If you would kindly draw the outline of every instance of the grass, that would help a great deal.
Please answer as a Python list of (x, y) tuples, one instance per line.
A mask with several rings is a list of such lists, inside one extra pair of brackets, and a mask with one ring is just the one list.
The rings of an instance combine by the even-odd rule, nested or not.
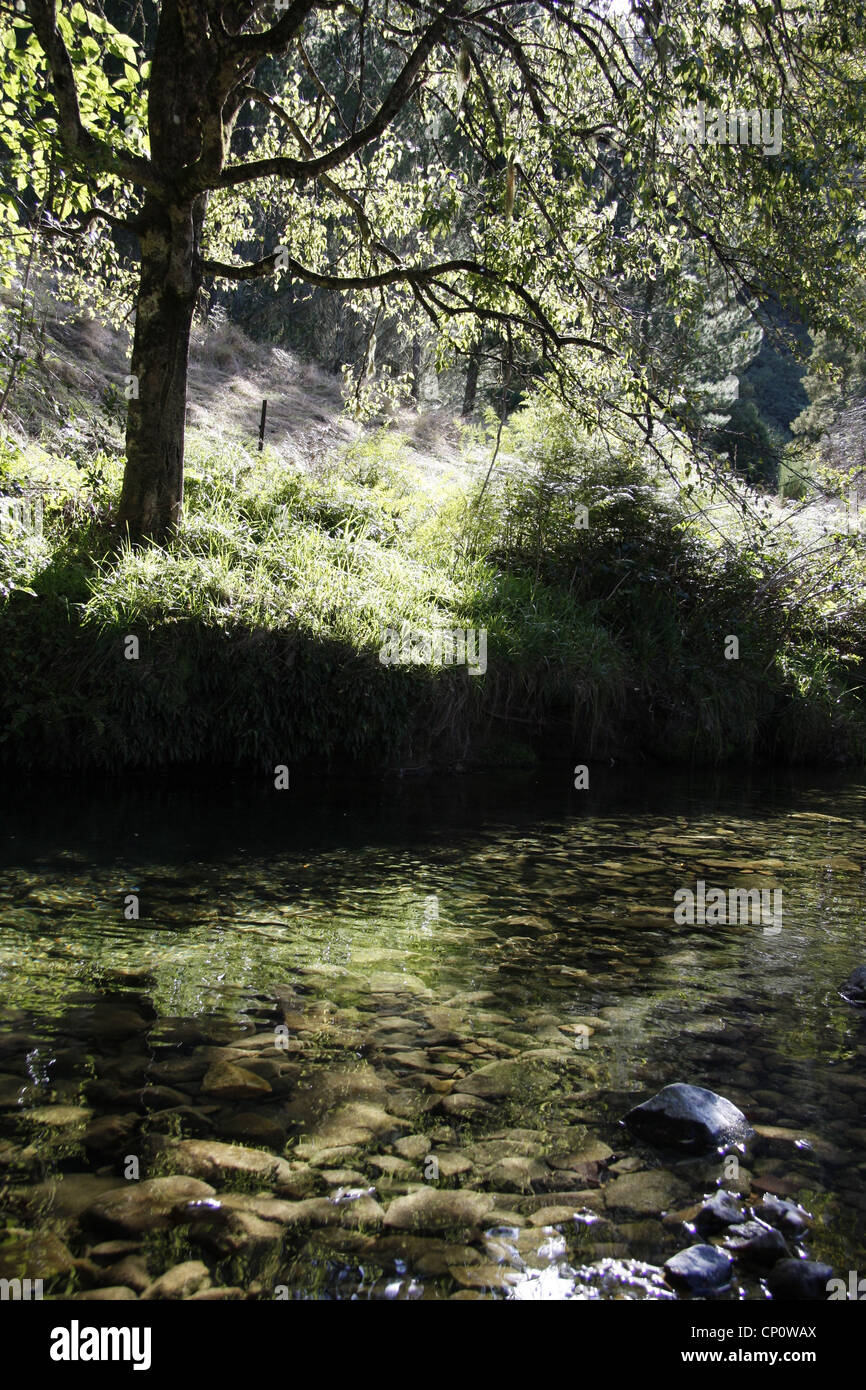
[[(860, 679), (866, 644), (864, 559), (838, 536), (821, 546), (783, 510), (769, 514), (737, 484), (716, 493), (688, 482), (690, 461), (670, 443), (665, 471), (638, 445), (588, 437), (563, 413), (536, 404), (508, 423), (500, 466), (482, 497), (477, 476), (424, 472), (405, 437), (393, 428), (367, 431), (303, 468), (272, 449), (260, 454), (193, 429), (189, 437), (185, 519), (170, 548), (120, 546), (110, 523), (122, 476), (116, 453), (84, 456), (71, 480), (68, 460), (40, 464), (59, 489), (40, 537), (3, 533), (0, 542), (0, 635), (6, 656), (0, 683), (0, 759), (26, 765), (125, 768), (194, 763), (272, 768), (278, 763), (371, 769), (531, 762), (537, 756), (583, 761), (598, 757), (708, 762), (741, 759), (864, 761), (866, 734)], [(464, 667), (385, 666), (378, 660), (385, 628), (487, 628), (488, 670), (471, 677)], [(26, 448), (6, 451), (7, 477), (26, 476), (32, 457)], [(139, 660), (125, 659), (125, 637), (139, 637)], [(724, 659), (725, 638), (739, 638), (739, 660)], [(587, 530), (574, 523), (580, 506), (590, 515)]]

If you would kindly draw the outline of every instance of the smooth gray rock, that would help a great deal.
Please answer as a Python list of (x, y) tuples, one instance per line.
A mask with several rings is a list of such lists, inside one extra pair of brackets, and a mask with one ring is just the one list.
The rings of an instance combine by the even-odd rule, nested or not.
[(730, 1255), (714, 1246), (706, 1244), (698, 1244), (679, 1252), (665, 1262), (664, 1269), (667, 1280), (673, 1287), (683, 1287), (694, 1293), (709, 1292), (722, 1289), (729, 1285), (732, 1260)]
[(742, 1112), (724, 1097), (701, 1087), (682, 1083), (676, 1083), (665, 1087), (649, 1100), (631, 1110), (624, 1118), (625, 1124), (640, 1138), (657, 1145), (679, 1148), (689, 1151), (702, 1151), (732, 1143), (743, 1143), (755, 1136), (754, 1132)]
[(720, 1189), (707, 1201), (698, 1213), (695, 1222), (696, 1229), (703, 1235), (713, 1234), (735, 1224), (742, 1222), (745, 1215), (740, 1204), (732, 1194)]
[(809, 1227), (811, 1220), (809, 1213), (801, 1206), (789, 1199), (783, 1198), (766, 1192), (759, 1206), (752, 1208), (756, 1218), (779, 1228), (785, 1235), (797, 1240), (801, 1239)]
[(753, 1264), (770, 1267), (791, 1255), (783, 1236), (780, 1231), (759, 1221), (755, 1220), (729, 1227), (725, 1239), (725, 1246), (738, 1258)]

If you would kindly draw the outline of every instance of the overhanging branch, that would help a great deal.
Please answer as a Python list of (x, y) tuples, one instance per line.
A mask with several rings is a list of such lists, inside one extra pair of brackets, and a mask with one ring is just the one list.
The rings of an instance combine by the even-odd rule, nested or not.
[(70, 161), (92, 172), (110, 174), (153, 191), (159, 191), (160, 186), (150, 161), (142, 157), (118, 154), (110, 147), (87, 130), (81, 118), (78, 94), (72, 62), (58, 27), (54, 0), (26, 0), (27, 13), (38, 41), (46, 57), (56, 104), (58, 131), (63, 152)]
[[(461, 298), (464, 312), (515, 323), (539, 332), (557, 347), (580, 346), (612, 356), (616, 355), (615, 350), (603, 342), (577, 335), (559, 333), (535, 297), (517, 282), (471, 260), (457, 259), (430, 266), (395, 266), (388, 270), (367, 275), (341, 276), (314, 271), (298, 262), (280, 249), (255, 262), (238, 266), (211, 260), (202, 261), (201, 270), (205, 274), (236, 281), (244, 281), (271, 276), (278, 267), (287, 270), (295, 277), (317, 287), (336, 290), (373, 290), (400, 283), (407, 284), (414, 289), (434, 286), (440, 293), (446, 292)], [(442, 276), (461, 273), (511, 291), (526, 304), (531, 314), (530, 318), (483, 306), (474, 306), (469, 298), (442, 282)]]
[(313, 159), (302, 160), (280, 156), (230, 166), (224, 170), (219, 183), (219, 187), (232, 187), (242, 183), (273, 176), (300, 179), (316, 177), (342, 164), (382, 134), (411, 97), (427, 59), (452, 22), (456, 22), (471, 0), (450, 0), (427, 28), (392, 85), (376, 113), (367, 124), (329, 151)]

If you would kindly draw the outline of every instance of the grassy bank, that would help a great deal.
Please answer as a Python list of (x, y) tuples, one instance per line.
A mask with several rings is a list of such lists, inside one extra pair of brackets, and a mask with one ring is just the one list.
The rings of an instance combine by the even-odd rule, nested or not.
[[(589, 439), (564, 416), (531, 409), (509, 427), (489, 486), (468, 469), (464, 480), (418, 473), (398, 432), (372, 431), (307, 467), (191, 432), (184, 530), (169, 550), (119, 546), (111, 521), (120, 485), (120, 462), (105, 453), (77, 471), (46, 455), (41, 472), (57, 489), (46, 509), (42, 536), (3, 531), (0, 547), (2, 673), (0, 683), (0, 759), (23, 766), (116, 769), (192, 763), (268, 768), (280, 763), (380, 769), (511, 764), (551, 757), (580, 761), (601, 757), (700, 762), (758, 758), (862, 762), (866, 756), (866, 726), (860, 676), (866, 645), (863, 549), (765, 512), (731, 488), (716, 496), (672, 484), (689, 466), (670, 446), (666, 474), (638, 447)], [(487, 673), (470, 676), (465, 666), (383, 665), (378, 658), (385, 628), (488, 630)], [(32, 474), (32, 456), (7, 450), (5, 486)], [(725, 658), (731, 635), (738, 639), (739, 659)], [(127, 659), (130, 636), (138, 638), (138, 659)]]

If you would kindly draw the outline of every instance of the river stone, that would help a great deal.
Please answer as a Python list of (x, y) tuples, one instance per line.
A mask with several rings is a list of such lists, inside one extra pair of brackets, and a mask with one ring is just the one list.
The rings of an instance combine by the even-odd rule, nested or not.
[(356, 1145), (369, 1143), (373, 1138), (390, 1140), (409, 1127), (406, 1121), (388, 1112), (383, 1106), (370, 1101), (353, 1100), (340, 1105), (317, 1124), (311, 1127), (305, 1141), (305, 1149), (317, 1148), (324, 1149), (349, 1148)]
[(803, 1235), (811, 1223), (811, 1218), (804, 1208), (789, 1200), (767, 1193), (763, 1197), (759, 1206), (753, 1208), (754, 1215), (768, 1224), (779, 1227), (784, 1234), (796, 1239)]
[(118, 1285), (105, 1288), (94, 1289), (73, 1294), (69, 1296), (72, 1301), (138, 1301), (138, 1295), (129, 1287), (125, 1285)]
[(359, 1196), (350, 1198), (345, 1192), (341, 1197), (329, 1199), (336, 1203), (341, 1214), (340, 1221), (341, 1226), (350, 1230), (356, 1229), (381, 1228), (385, 1219), (385, 1208), (368, 1192), (362, 1192)]
[(208, 1069), (207, 1060), (199, 1056), (170, 1056), (152, 1064), (148, 1072), (155, 1080), (171, 1085), (188, 1082), (198, 1082)]
[(393, 1146), (397, 1153), (408, 1160), (416, 1160), (427, 1156), (431, 1151), (431, 1141), (423, 1135), (411, 1135), (396, 1140)]
[(719, 1189), (701, 1208), (695, 1219), (695, 1226), (702, 1235), (709, 1235), (741, 1222), (744, 1216), (742, 1208), (732, 1195), (725, 1191)]
[(533, 1158), (513, 1156), (504, 1158), (495, 1165), (486, 1175), (486, 1180), (499, 1191), (524, 1193), (533, 1191), (534, 1187), (552, 1176), (546, 1164)]
[(435, 1159), (438, 1164), (440, 1178), (451, 1178), (472, 1171), (473, 1165), (466, 1155), (456, 1150), (441, 1150), (428, 1156)]
[(39, 1040), (29, 1034), (10, 1032), (0, 1038), (0, 1057), (4, 1057), (4, 1071), (14, 1071), (34, 1049), (42, 1045)]
[(278, 1219), (283, 1227), (312, 1227), (349, 1226), (369, 1223), (375, 1225), (381, 1223), (384, 1213), (383, 1208), (371, 1198), (365, 1195), (358, 1198), (357, 1202), (343, 1205), (325, 1197), (313, 1198), (293, 1203), (283, 1203)]
[(572, 1169), (580, 1171), (583, 1165), (590, 1163), (604, 1163), (614, 1157), (614, 1151), (603, 1141), (595, 1139), (589, 1139), (584, 1143), (580, 1144), (577, 1148), (568, 1150), (556, 1150), (547, 1155), (548, 1161), (553, 1168), (565, 1170)]
[(168, 1270), (145, 1289), (140, 1297), (147, 1300), (181, 1299), (195, 1294), (210, 1284), (210, 1276), (207, 1266), (200, 1261), (187, 1261)]
[(485, 1193), (462, 1190), (421, 1189), (393, 1201), (386, 1211), (385, 1226), (392, 1229), (406, 1230), (445, 1231), (455, 1228), (479, 1227), (493, 1209), (493, 1198)]
[(590, 1189), (549, 1191), (544, 1193), (521, 1197), (515, 1202), (512, 1194), (495, 1194), (497, 1216), (503, 1220), (501, 1208), (514, 1204), (527, 1214), (553, 1206), (568, 1206), (573, 1211), (601, 1212), (605, 1205), (603, 1191)]
[[(786, 1160), (786, 1165), (800, 1154), (792, 1154), (792, 1149), (812, 1151), (822, 1161), (839, 1166), (848, 1166), (848, 1155), (832, 1143), (813, 1132), (793, 1129), (781, 1125), (755, 1124), (755, 1131), (761, 1141), (761, 1148), (770, 1155)], [(768, 1166), (762, 1166), (758, 1171), (769, 1172), (775, 1171)]]
[(726, 1248), (739, 1258), (753, 1264), (770, 1267), (791, 1254), (780, 1231), (759, 1221), (751, 1221), (728, 1227), (724, 1243)]
[(16, 1198), (16, 1206), (43, 1219), (46, 1213), (64, 1219), (77, 1219), (93, 1202), (107, 1193), (126, 1186), (124, 1179), (88, 1173), (66, 1173), (25, 1188), (14, 1188), (10, 1194)]
[(774, 1299), (783, 1300), (802, 1300), (819, 1301), (828, 1299), (827, 1283), (833, 1276), (833, 1270), (831, 1266), (818, 1262), (792, 1258), (782, 1260), (771, 1270), (767, 1278), (767, 1286)]
[(163, 1152), (164, 1158), (175, 1171), (219, 1185), (238, 1178), (256, 1178), (260, 1183), (273, 1185), (279, 1190), (281, 1184), (292, 1186), (296, 1170), (285, 1160), (264, 1150), (209, 1140), (189, 1139), (170, 1144)]
[(193, 1243), (202, 1245), (220, 1256), (227, 1256), (242, 1253), (249, 1256), (265, 1255), (283, 1241), (284, 1230), (282, 1225), (261, 1218), (251, 1211), (243, 1210), (219, 1210), (200, 1220), (196, 1220), (189, 1230), (189, 1240)]
[(643, 1159), (633, 1155), (620, 1159), (615, 1163), (610, 1165), (609, 1173), (619, 1175), (639, 1171), (645, 1168), (646, 1165)]
[(139, 1034), (151, 1026), (138, 1012), (126, 1006), (103, 1003), (71, 1010), (61, 1020), (62, 1030), (87, 1039), (121, 1040)]
[(244, 1289), (238, 1286), (219, 1286), (214, 1288), (208, 1288), (189, 1296), (187, 1301), (234, 1301), (246, 1299), (246, 1293)]
[(160, 1084), (144, 1086), (138, 1095), (139, 1105), (146, 1111), (160, 1111), (186, 1105), (190, 1098), (183, 1093), (168, 1086)]
[(506, 1289), (512, 1287), (522, 1279), (518, 1271), (505, 1269), (499, 1264), (488, 1262), (466, 1267), (459, 1265), (451, 1264), (448, 1271), (451, 1276), (463, 1289)]
[(443, 1095), (442, 1099), (437, 1103), (436, 1108), (444, 1114), (469, 1117), (484, 1115), (491, 1110), (490, 1104), (476, 1095), (460, 1092), (456, 1092), (452, 1094)]
[(91, 1121), (87, 1126), (82, 1136), (82, 1141), (87, 1149), (100, 1153), (112, 1153), (128, 1144), (131, 1137), (141, 1125), (141, 1118), (134, 1112), (124, 1114), (102, 1115)]
[(259, 1098), (271, 1094), (272, 1089), (269, 1082), (254, 1072), (229, 1061), (220, 1061), (211, 1066), (205, 1075), (202, 1084), (203, 1092), (220, 1100), (243, 1100)]
[(866, 965), (862, 965), (856, 968), (840, 988), (840, 993), (843, 999), (850, 1003), (860, 1005), (866, 1005)]
[(624, 1174), (606, 1185), (603, 1190), (604, 1203), (608, 1209), (623, 1208), (643, 1214), (658, 1214), (673, 1206), (682, 1205), (689, 1196), (689, 1188), (684, 1182), (673, 1174), (664, 1170), (645, 1170), (635, 1173)]
[(171, 1176), (147, 1180), (133, 1184), (127, 1183), (124, 1187), (97, 1199), (84, 1213), (84, 1218), (96, 1226), (124, 1235), (138, 1235), (170, 1226), (169, 1214), (176, 1205), (186, 1200), (211, 1197), (215, 1189), (206, 1183), (187, 1176)]
[(426, 998), (433, 998), (433, 991), (419, 978), (406, 972), (374, 972), (369, 976), (368, 987), (371, 994), (380, 994), (392, 992), (398, 995), (412, 994)]
[(677, 1083), (665, 1087), (649, 1100), (631, 1110), (624, 1118), (625, 1124), (640, 1138), (652, 1143), (698, 1151), (733, 1143), (742, 1143), (754, 1137), (754, 1132), (742, 1112), (724, 1097), (701, 1087), (682, 1083)]
[(468, 1094), (484, 1100), (512, 1097), (531, 1088), (534, 1078), (534, 1070), (530, 1070), (525, 1063), (520, 1061), (501, 1060), (490, 1063), (458, 1081), (457, 1085), (461, 1093)]
[(141, 1249), (141, 1241), (117, 1240), (111, 1240), (88, 1247), (86, 1253), (87, 1257), (94, 1261), (105, 1261), (112, 1263), (119, 1260), (129, 1254), (138, 1253)]
[(152, 1282), (145, 1258), (139, 1254), (130, 1254), (100, 1271), (98, 1281), (108, 1287), (126, 1285), (140, 1295)]
[(395, 1155), (384, 1154), (371, 1157), (369, 1161), (371, 1165), (385, 1174), (395, 1178), (406, 1178), (410, 1179), (418, 1177), (417, 1165)]
[(578, 1214), (574, 1207), (560, 1205), (541, 1207), (540, 1209), (529, 1216), (530, 1224), (534, 1227), (554, 1226), (573, 1223)]
[(284, 1128), (266, 1115), (255, 1112), (244, 1112), (224, 1118), (219, 1125), (219, 1132), (227, 1138), (245, 1140), (274, 1147), (281, 1147), (285, 1144), (286, 1132)]
[(292, 1151), (297, 1158), (307, 1161), (310, 1167), (321, 1170), (340, 1164), (357, 1160), (360, 1156), (361, 1151), (359, 1145), (350, 1145), (334, 1147), (321, 1148), (314, 1144), (306, 1144), (298, 1143)]
[(82, 1126), (92, 1118), (93, 1111), (83, 1107), (71, 1105), (47, 1105), (27, 1112), (28, 1119), (33, 1123), (53, 1129), (64, 1129)]
[(473, 1247), (456, 1245), (433, 1238), (407, 1237), (400, 1244), (399, 1251), (394, 1253), (391, 1259), (398, 1263), (410, 1262), (413, 1273), (430, 1278), (439, 1278), (450, 1274), (452, 1266), (457, 1265), (465, 1268), (481, 1262), (481, 1255)]
[(0, 1278), (8, 1279), (25, 1278), (46, 1280), (72, 1271), (74, 1267), (73, 1257), (64, 1243), (54, 1233), (37, 1234), (16, 1230), (0, 1244)]
[(729, 1286), (732, 1263), (731, 1256), (714, 1246), (706, 1244), (698, 1244), (679, 1252), (665, 1262), (664, 1268), (668, 1282), (675, 1287), (684, 1287), (694, 1293), (708, 1292)]

